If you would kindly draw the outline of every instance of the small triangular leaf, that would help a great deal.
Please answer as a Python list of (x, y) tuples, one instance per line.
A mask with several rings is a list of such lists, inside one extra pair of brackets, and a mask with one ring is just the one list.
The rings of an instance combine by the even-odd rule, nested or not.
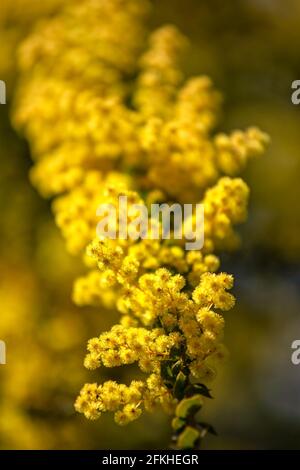
[(208, 423), (204, 422), (198, 422), (197, 425), (199, 426), (208, 433), (209, 433), (216, 436), (218, 435), (214, 427)]
[(181, 401), (177, 406), (176, 409), (176, 416), (184, 419), (193, 414), (197, 413), (201, 408), (203, 404), (203, 400), (202, 396), (198, 394), (190, 398), (186, 398), (182, 400)]
[(186, 424), (186, 422), (185, 420), (181, 418), (175, 417), (172, 421), (172, 427), (175, 432), (179, 432)]
[(177, 376), (176, 379), (173, 391), (175, 398), (179, 399), (180, 401), (184, 396), (184, 391), (187, 381), (187, 377), (184, 373), (180, 371)]
[(206, 385), (200, 383), (198, 384), (193, 384), (189, 387), (188, 392), (191, 394), (195, 393), (200, 394), (205, 397), (213, 399), (213, 397), (210, 392), (210, 388), (209, 390)]
[(171, 369), (171, 365), (170, 361), (162, 361), (161, 366), (161, 372), (162, 378), (166, 381), (174, 380), (174, 377)]
[(199, 431), (194, 428), (188, 425), (180, 435), (178, 439), (178, 447), (181, 449), (193, 449), (200, 438), (200, 434)]

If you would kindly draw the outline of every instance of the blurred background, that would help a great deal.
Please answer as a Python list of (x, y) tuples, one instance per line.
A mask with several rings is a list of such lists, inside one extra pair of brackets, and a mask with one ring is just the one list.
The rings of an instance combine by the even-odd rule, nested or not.
[[(300, 144), (299, 140), (300, 108), (291, 104), (291, 82), (300, 78), (300, 4), (298, 0), (240, 0), (232, 2), (221, 0), (154, 0), (153, 28), (166, 22), (176, 24), (192, 42), (185, 66), (187, 75), (208, 74), (225, 97), (224, 113), (219, 128), (226, 131), (255, 124), (271, 135), (272, 143), (266, 156), (252, 163), (243, 176), (252, 189), (248, 222), (241, 229), (243, 244), (239, 253), (223, 256), (222, 269), (234, 274), (237, 306), (226, 315), (226, 342), (232, 356), (213, 385), (214, 400), (206, 403), (203, 418), (213, 424), (219, 435), (205, 439), (203, 447), (207, 449), (279, 449), (300, 448), (300, 367), (291, 363), (291, 343), (300, 337), (300, 207)], [(31, 164), (27, 146), (12, 130), (9, 123), (9, 106), (0, 106), (0, 207), (1, 211), (0, 238), (0, 338), (7, 343), (7, 366), (0, 366), (0, 449), (107, 448), (166, 448), (170, 438), (169, 420), (160, 413), (146, 416), (131, 424), (127, 432), (115, 425), (111, 416), (106, 416), (95, 422), (88, 422), (74, 412), (73, 402), (83, 382), (92, 380), (91, 373), (85, 373), (82, 363), (87, 340), (112, 324), (112, 319), (91, 308), (79, 308), (72, 305), (70, 298), (72, 282), (81, 269), (80, 263), (68, 255), (52, 217), (50, 207), (30, 186), (27, 175)], [(15, 51), (18, 43), (39, 17), (53, 15), (62, 2), (58, 0), (39, 2), (32, 0), (2, 0), (0, 8), (0, 79), (6, 81), (8, 88), (8, 100), (15, 81)]]

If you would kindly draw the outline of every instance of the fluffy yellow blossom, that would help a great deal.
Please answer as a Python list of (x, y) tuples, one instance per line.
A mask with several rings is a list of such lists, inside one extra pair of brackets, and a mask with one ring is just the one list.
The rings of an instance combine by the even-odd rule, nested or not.
[(133, 100), (136, 106), (145, 117), (158, 116), (163, 116), (170, 113), (171, 107), (174, 102), (179, 84), (183, 81), (183, 75), (180, 68), (180, 58), (187, 42), (185, 38), (174, 26), (170, 25), (162, 28), (154, 32), (149, 39), (149, 48), (141, 57), (139, 61), (140, 69), (140, 74), (138, 78), (137, 85)]
[(197, 305), (199, 305), (202, 307), (208, 307), (212, 305), (216, 308), (224, 310), (228, 310), (232, 308), (234, 304), (234, 297), (225, 290), (231, 289), (233, 285), (233, 277), (225, 273), (216, 274), (208, 273), (204, 273), (201, 278), (199, 286), (194, 290), (193, 295), (193, 299)]
[(249, 188), (242, 179), (238, 178), (232, 179), (228, 177), (222, 177), (215, 186), (207, 190), (203, 201), (205, 214), (204, 235), (204, 247), (205, 251), (212, 252), (216, 250), (235, 248), (239, 242), (238, 234), (233, 230), (233, 226), (244, 222), (247, 216), (247, 206), (249, 195)]
[(102, 364), (106, 367), (114, 367), (138, 362), (143, 365), (145, 360), (149, 360), (152, 367), (156, 369), (157, 363), (169, 356), (170, 350), (180, 342), (180, 337), (178, 333), (172, 333), (168, 336), (163, 334), (163, 330), (157, 329), (149, 330), (142, 328), (129, 328), (119, 325), (115, 325), (110, 332), (104, 333), (100, 335), (99, 339), (95, 338), (90, 340), (88, 344), (88, 349), (89, 353), (86, 357), (85, 364), (87, 368), (94, 369), (98, 367)]
[(236, 175), (244, 168), (248, 160), (261, 155), (264, 151), (266, 145), (269, 141), (268, 135), (262, 132), (258, 128), (252, 127), (245, 132), (239, 131), (234, 132), (228, 136), (225, 134), (220, 134), (215, 137), (215, 145), (217, 149), (217, 156), (218, 166), (220, 167), (221, 171), (228, 175)]
[(88, 419), (96, 419), (100, 417), (101, 413), (105, 411), (114, 412), (115, 421), (120, 425), (124, 425), (138, 418), (142, 411), (142, 405), (147, 409), (159, 402), (166, 408), (171, 405), (172, 401), (171, 395), (167, 388), (162, 383), (158, 376), (152, 374), (147, 381), (132, 381), (130, 385), (119, 384), (113, 381), (108, 381), (99, 386), (96, 384), (86, 384), (81, 391), (80, 395), (77, 399), (75, 406), (78, 411), (84, 413)]
[[(85, 366), (91, 370), (101, 366), (112, 367), (136, 363), (141, 370), (152, 377), (163, 377), (167, 365), (179, 362), (179, 370), (183, 370), (195, 378), (207, 381), (214, 377), (215, 371), (207, 361), (216, 355), (223, 336), (224, 320), (222, 316), (211, 310), (212, 305), (221, 310), (228, 310), (233, 304), (235, 298), (225, 290), (232, 288), (232, 276), (221, 274), (206, 273), (202, 274), (200, 284), (189, 294), (181, 292), (185, 285), (185, 279), (180, 275), (173, 275), (167, 270), (162, 268), (152, 274), (146, 274), (140, 277), (138, 286), (123, 299), (122, 307), (132, 316), (136, 316), (141, 323), (149, 328), (116, 325), (108, 332), (101, 334), (99, 338), (92, 338), (88, 344), (88, 354), (85, 359)], [(153, 397), (149, 398), (151, 405), (145, 405), (146, 410), (161, 402), (158, 395), (152, 404)], [(127, 422), (122, 411), (118, 415), (122, 424)], [(163, 396), (167, 393), (163, 386)]]
[[(204, 403), (200, 395), (211, 396), (205, 384), (214, 378), (218, 364), (227, 356), (223, 341), (224, 319), (221, 313), (233, 307), (235, 298), (228, 292), (233, 286), (233, 277), (219, 271), (218, 251), (235, 248), (239, 239), (234, 227), (246, 219), (249, 189), (242, 179), (234, 178), (252, 158), (262, 154), (268, 142), (267, 136), (255, 127), (229, 134), (214, 134), (222, 99), (207, 76), (191, 77), (186, 82), (180, 63), (188, 42), (174, 26), (163, 26), (148, 36), (145, 21), (150, 6), (146, 0), (85, 0), (71, 3), (60, 15), (40, 25), (19, 49), (20, 85), (15, 101), (14, 122), (29, 140), (35, 164), (31, 173), (32, 181), (42, 194), (58, 196), (53, 204), (57, 224), (61, 228), (69, 250), (74, 253), (86, 253), (84, 260), (90, 271), (76, 281), (72, 295), (78, 305), (98, 305), (117, 310), (121, 315), (120, 323), (89, 341), (85, 365), (89, 369), (134, 364), (144, 378), (126, 385), (111, 381), (84, 386), (76, 402), (76, 409), (90, 419), (98, 419), (103, 412), (113, 411), (116, 423), (124, 425), (138, 418), (144, 409), (151, 412), (158, 404), (181, 420), (180, 431), (196, 420), (196, 413)], [(205, 217), (203, 250), (185, 252), (183, 240), (152, 240), (149, 232), (145, 238), (96, 237), (97, 209), (100, 204), (110, 203), (117, 209), (118, 197), (127, 195), (131, 209), (135, 203), (148, 207), (153, 202), (203, 203)], [(117, 221), (108, 220), (111, 229), (121, 230)]]
[[(16, 78), (16, 52), (18, 43), (26, 36), (34, 24), (42, 18), (53, 14), (61, 9), (61, 0), (45, 0), (41, 2), (34, 0), (16, 0), (13, 2), (10, 0), (2, 0), (0, 6), (0, 41), (1, 45), (0, 64), (0, 71), (1, 79), (6, 81), (7, 87), (7, 92), (9, 96), (12, 92), (14, 82)], [(65, 3), (69, 2), (74, 0), (64, 0)]]

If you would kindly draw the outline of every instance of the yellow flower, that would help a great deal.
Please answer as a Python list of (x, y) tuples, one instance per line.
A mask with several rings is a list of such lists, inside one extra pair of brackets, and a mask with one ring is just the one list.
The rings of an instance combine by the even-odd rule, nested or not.
[[(233, 287), (233, 277), (225, 273), (218, 273), (220, 262), (217, 252), (235, 248), (239, 240), (234, 227), (246, 220), (249, 189), (242, 179), (234, 178), (252, 158), (262, 154), (268, 142), (268, 137), (256, 128), (226, 134), (214, 134), (222, 99), (207, 76), (193, 77), (185, 81), (180, 62), (188, 42), (174, 26), (164, 26), (148, 36), (145, 21), (150, 7), (147, 0), (86, 0), (73, 3), (58, 16), (42, 24), (24, 42), (19, 51), (20, 81), (13, 120), (29, 140), (35, 164), (31, 174), (34, 185), (45, 195), (55, 196), (53, 207), (57, 224), (61, 229), (70, 251), (81, 255), (90, 271), (74, 283), (73, 298), (78, 305), (99, 305), (118, 310), (121, 322), (89, 342), (85, 365), (89, 369), (135, 364), (145, 376), (144, 380), (131, 382), (129, 386), (112, 381), (84, 386), (74, 407), (90, 419), (96, 419), (105, 411), (113, 412), (117, 423), (123, 425), (137, 419), (144, 409), (151, 412), (158, 404), (167, 412), (173, 412), (180, 397), (177, 379), (182, 379), (184, 384), (183, 396), (196, 380), (206, 382), (215, 377), (217, 364), (227, 355), (222, 343), (224, 322), (221, 312), (232, 308), (236, 299), (228, 291)], [(163, 240), (96, 237), (97, 209), (100, 204), (111, 204), (117, 209), (119, 195), (126, 195), (131, 206), (137, 203), (148, 207), (154, 201), (190, 203), (203, 203), (205, 217), (203, 250), (185, 252), (183, 240)], [(115, 220), (109, 219), (108, 224), (116, 230), (120, 228)]]

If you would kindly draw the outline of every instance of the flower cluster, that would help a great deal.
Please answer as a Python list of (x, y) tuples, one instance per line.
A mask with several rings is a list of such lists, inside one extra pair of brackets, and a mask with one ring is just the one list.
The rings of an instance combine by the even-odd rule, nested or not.
[[(218, 272), (220, 264), (217, 251), (236, 247), (238, 240), (234, 227), (247, 217), (248, 187), (237, 175), (250, 159), (263, 153), (269, 138), (257, 128), (214, 136), (213, 130), (218, 118), (221, 97), (207, 77), (190, 78), (185, 83), (180, 63), (188, 41), (172, 26), (164, 26), (148, 36), (145, 22), (150, 4), (145, 0), (86, 0), (79, 3), (74, 0), (60, 15), (40, 26), (23, 44), (19, 52), (20, 81), (14, 116), (15, 125), (24, 132), (30, 143), (35, 164), (32, 171), (32, 181), (42, 194), (57, 196), (53, 204), (56, 220), (63, 233), (70, 252), (81, 253), (90, 271), (75, 282), (73, 298), (80, 305), (98, 305), (117, 310), (121, 316), (120, 324), (89, 342), (85, 366), (90, 369), (136, 364), (144, 375), (142, 379), (127, 385), (109, 381), (102, 385), (86, 384), (76, 402), (76, 409), (94, 420), (106, 411), (114, 411), (116, 423), (125, 424), (139, 417), (143, 409), (150, 410), (160, 403), (166, 411), (175, 412), (177, 419), (172, 425), (184, 447), (192, 446), (188, 438), (192, 423), (193, 446), (199, 436), (195, 415), (202, 403), (201, 395), (210, 396), (206, 384), (216, 375), (216, 366), (227, 354), (222, 342), (224, 325), (223, 312), (233, 307), (234, 299), (229, 292), (234, 282), (230, 275)], [(125, 194), (134, 203), (150, 204), (154, 201), (191, 203), (203, 202), (205, 212), (205, 242), (202, 250), (185, 252), (182, 240), (126, 239), (95, 239), (96, 209), (102, 203), (117, 204), (118, 197)]]
[[(226, 291), (231, 288), (233, 283), (233, 277), (224, 273), (214, 274), (208, 272), (201, 277), (201, 283), (189, 294), (182, 292), (185, 285), (185, 278), (178, 274), (172, 276), (167, 269), (162, 268), (153, 273), (145, 274), (139, 278), (138, 287), (128, 288), (123, 298), (119, 298), (121, 304), (120, 308), (125, 314), (121, 325), (114, 326), (110, 331), (90, 340), (88, 344), (88, 354), (85, 359), (85, 366), (89, 369), (95, 369), (101, 366), (114, 367), (136, 363), (143, 372), (150, 375), (146, 381), (132, 382), (130, 386), (108, 382), (99, 387), (94, 384), (85, 386), (76, 402), (76, 409), (92, 419), (98, 418), (103, 411), (114, 411), (116, 421), (124, 424), (139, 417), (143, 407), (147, 410), (151, 408), (148, 401), (153, 402), (153, 396), (149, 390), (149, 380), (157, 384), (152, 391), (159, 400), (153, 403), (163, 403), (165, 408), (174, 411), (176, 400), (167, 382), (162, 381), (165, 365), (173, 362), (196, 380), (206, 383), (215, 377), (217, 364), (225, 357), (226, 351), (221, 342), (223, 334), (224, 322), (223, 316), (213, 311), (213, 307), (218, 310), (228, 310), (234, 305), (234, 297)], [(130, 326), (135, 318), (148, 327)], [(112, 391), (106, 396), (107, 387)]]
[[(51, 15), (60, 9), (61, 0), (44, 0), (42, 3), (35, 0), (15, 0), (12, 5), (11, 0), (2, 0), (0, 6), (0, 42), (1, 46), (0, 63), (0, 78), (6, 82), (8, 95), (11, 94), (16, 77), (16, 71), (15, 54), (18, 44), (25, 36), (33, 25), (43, 17)], [(69, 0), (65, 0), (67, 3)]]
[(141, 402), (148, 411), (153, 410), (157, 404), (161, 405), (167, 412), (172, 409), (174, 400), (171, 394), (163, 383), (162, 379), (155, 374), (150, 374), (146, 382), (136, 380), (131, 382), (129, 386), (112, 381), (106, 381), (103, 385), (91, 384), (86, 384), (83, 388), (80, 395), (77, 399), (75, 406), (79, 412), (83, 412), (88, 419), (94, 420), (99, 418), (102, 412), (108, 411), (113, 412), (116, 423), (120, 425), (125, 425), (139, 417), (142, 413)]

